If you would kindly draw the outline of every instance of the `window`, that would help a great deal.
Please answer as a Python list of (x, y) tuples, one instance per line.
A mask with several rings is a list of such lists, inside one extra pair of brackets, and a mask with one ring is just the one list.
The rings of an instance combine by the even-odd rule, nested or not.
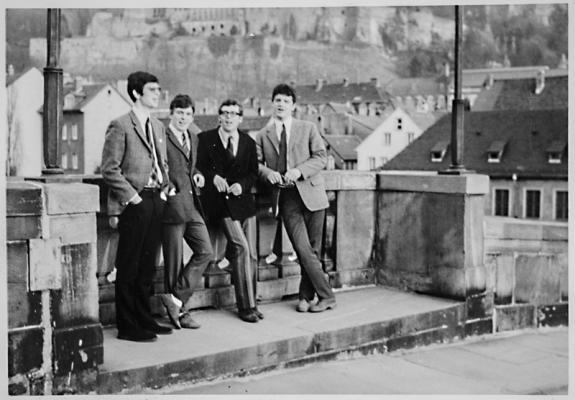
[(414, 141), (415, 137), (415, 133), (411, 132), (409, 132), (408, 135), (408, 143), (410, 143)]
[(369, 168), (370, 170), (374, 170), (376, 167), (376, 161), (375, 157), (370, 157), (368, 158), (369, 162)]
[(566, 191), (559, 190), (555, 192), (555, 219), (560, 220), (568, 220), (568, 192)]
[(430, 151), (431, 161), (432, 162), (442, 162), (447, 151), (447, 149), (449, 145), (449, 141), (439, 141), (434, 145)]
[(402, 118), (397, 118), (397, 130), (402, 130)]
[(72, 156), (72, 169), (77, 170), (78, 168), (78, 156), (75, 152)]
[(386, 146), (390, 146), (391, 144), (391, 133), (384, 133), (384, 145)]
[(66, 153), (63, 153), (62, 155), (61, 168), (63, 169), (67, 169), (68, 167), (68, 158)]
[(548, 164), (562, 164), (562, 157), (566, 147), (566, 141), (558, 140), (554, 140), (549, 146), (546, 150), (548, 158)]
[(71, 132), (72, 140), (78, 140), (78, 128), (77, 124), (73, 124), (71, 127)]
[(509, 216), (509, 189), (495, 189), (494, 196), (494, 202), (493, 215), (498, 216)]
[(62, 127), (62, 140), (67, 140), (68, 135), (67, 132), (67, 124), (63, 124)]
[(525, 190), (525, 218), (540, 218), (541, 194), (541, 190)]
[(379, 166), (381, 166), (385, 164), (386, 162), (387, 164), (388, 158), (384, 157), (383, 157), (379, 157)]
[[(487, 159), (488, 163), (500, 163), (505, 148), (506, 142), (504, 141), (493, 141), (487, 150), (487, 155), (488, 155)], [(478, 132), (479, 136), (480, 132)]]

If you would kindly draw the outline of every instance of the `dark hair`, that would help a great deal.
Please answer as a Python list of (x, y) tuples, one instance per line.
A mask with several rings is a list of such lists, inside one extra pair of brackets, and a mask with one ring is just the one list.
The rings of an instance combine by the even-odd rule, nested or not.
[(282, 83), (282, 84), (277, 85), (273, 90), (272, 95), (272, 101), (274, 100), (275, 96), (279, 94), (284, 95), (290, 97), (292, 97), (294, 104), (296, 101), (296, 96), (295, 91), (291, 86)]
[(233, 99), (228, 99), (221, 103), (221, 104), (218, 109), (218, 114), (221, 114), (222, 108), (225, 106), (237, 106), (239, 110), (239, 116), (242, 116), (243, 114), (243, 107), (237, 100)]
[(193, 112), (195, 111), (195, 106), (193, 101), (190, 96), (183, 94), (177, 94), (173, 99), (170, 104), (169, 109), (170, 107), (170, 114), (172, 114), (174, 109), (177, 108), (185, 109), (189, 107), (191, 107)]
[(157, 83), (158, 81), (157, 77), (147, 72), (141, 71), (131, 73), (128, 77), (127, 88), (128, 95), (133, 102), (137, 101), (132, 92), (135, 90), (138, 94), (143, 95), (143, 87), (148, 83), (153, 82)]

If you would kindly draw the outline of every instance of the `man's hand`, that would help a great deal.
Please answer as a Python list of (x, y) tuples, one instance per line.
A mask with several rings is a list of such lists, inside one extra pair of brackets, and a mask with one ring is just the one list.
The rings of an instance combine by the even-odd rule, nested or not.
[(276, 171), (273, 171), (268, 174), (267, 179), (270, 183), (274, 185), (277, 184), (281, 184), (283, 180), (283, 179), (280, 173)]
[(174, 187), (170, 189), (168, 193), (168, 196), (171, 197), (176, 195), (176, 190)]
[(300, 178), (302, 174), (300, 170), (296, 168), (295, 168), (288, 170), (284, 176), (286, 183), (292, 183), (296, 181)]
[(198, 188), (203, 188), (205, 183), (205, 179), (203, 175), (199, 174), (195, 174), (193, 177), (194, 182)]
[(141, 197), (141, 196), (138, 195), (140, 194), (136, 194), (132, 199), (130, 199), (129, 203), (132, 204), (136, 205), (142, 202), (143, 201)]
[(242, 191), (242, 188), (240, 184), (238, 183), (233, 183), (229, 188), (228, 192), (234, 195), (234, 196), (238, 196), (241, 195)]
[(229, 189), (228, 183), (225, 179), (218, 175), (215, 175), (213, 179), (213, 183), (217, 190), (221, 193), (227, 193)]

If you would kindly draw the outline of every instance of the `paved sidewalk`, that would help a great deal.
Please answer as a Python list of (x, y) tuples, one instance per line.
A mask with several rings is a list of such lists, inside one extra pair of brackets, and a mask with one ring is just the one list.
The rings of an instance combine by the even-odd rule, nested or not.
[(301, 368), (286, 369), (258, 375), (193, 385), (168, 386), (158, 391), (146, 391), (146, 393), (179, 394), (405, 394), (543, 394), (568, 395), (568, 327), (554, 328), (532, 329), (469, 338), (455, 343), (434, 345), (353, 359), (309, 364)]

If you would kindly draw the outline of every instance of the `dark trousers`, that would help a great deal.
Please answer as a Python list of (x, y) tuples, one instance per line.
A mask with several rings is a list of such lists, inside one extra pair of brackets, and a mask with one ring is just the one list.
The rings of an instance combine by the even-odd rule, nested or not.
[[(167, 293), (171, 293), (185, 303), (192, 291), (186, 289), (191, 289), (196, 288), (201, 280), (202, 275), (209, 264), (213, 256), (212, 248), (207, 228), (203, 220), (198, 215), (198, 219), (181, 224), (164, 224), (163, 229), (163, 237), (162, 241), (163, 247), (164, 264), (165, 268), (164, 273), (164, 279), (165, 289)], [(187, 264), (183, 267), (183, 239), (191, 249), (193, 253)]]
[(119, 334), (131, 334), (156, 323), (151, 314), (150, 297), (153, 293), (153, 281), (155, 273), (157, 252), (159, 248), (161, 231), (161, 217), (165, 202), (160, 198), (159, 191), (144, 190), (140, 194), (143, 201), (136, 205), (129, 204), (120, 216), (118, 225), (119, 239), (116, 260), (117, 272), (115, 286), (116, 321)]
[(330, 299), (334, 297), (331, 286), (324, 273), (320, 260), (325, 210), (311, 211), (306, 208), (296, 188), (282, 189), (279, 201), (280, 213), (289, 238), (297, 255), (301, 268), (301, 280), (299, 290), (299, 299), (312, 300), (316, 292), (319, 299)]
[(242, 222), (227, 217), (221, 219), (219, 224), (227, 240), (226, 255), (230, 264), (232, 282), (234, 286), (237, 306), (239, 312), (245, 312), (256, 307), (255, 294), (255, 272), (256, 263), (252, 261), (255, 256), (251, 254), (250, 247), (244, 228), (247, 228), (247, 220)]

